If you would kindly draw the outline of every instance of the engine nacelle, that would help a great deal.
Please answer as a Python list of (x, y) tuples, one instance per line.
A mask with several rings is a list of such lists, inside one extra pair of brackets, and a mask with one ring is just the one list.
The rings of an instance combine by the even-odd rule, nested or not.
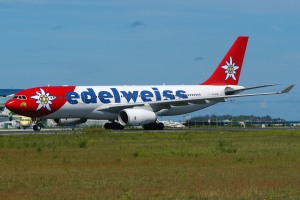
[(87, 119), (81, 118), (70, 118), (66, 119), (54, 119), (54, 121), (58, 124), (56, 125), (66, 126), (70, 126), (82, 123), (84, 123), (88, 120)]
[(125, 125), (129, 125), (136, 126), (148, 124), (156, 122), (157, 118), (156, 114), (153, 112), (148, 110), (140, 109), (124, 109), (119, 112), (118, 119), (119, 123), (124, 126)]

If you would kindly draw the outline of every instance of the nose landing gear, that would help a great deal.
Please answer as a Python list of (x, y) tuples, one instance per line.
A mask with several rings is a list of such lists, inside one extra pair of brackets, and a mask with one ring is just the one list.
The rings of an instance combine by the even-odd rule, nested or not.
[(41, 129), (41, 125), (40, 124), (37, 124), (33, 125), (33, 130), (36, 131), (40, 131)]

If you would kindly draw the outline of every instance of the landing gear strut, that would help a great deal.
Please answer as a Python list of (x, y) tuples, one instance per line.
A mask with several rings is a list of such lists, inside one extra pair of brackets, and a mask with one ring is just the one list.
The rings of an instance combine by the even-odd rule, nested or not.
[(160, 122), (156, 123), (147, 124), (143, 126), (145, 130), (163, 130), (164, 128), (164, 124)]
[(120, 123), (116, 122), (111, 122), (109, 123), (105, 123), (104, 126), (105, 129), (119, 130), (123, 130), (124, 129), (124, 125), (123, 127)]

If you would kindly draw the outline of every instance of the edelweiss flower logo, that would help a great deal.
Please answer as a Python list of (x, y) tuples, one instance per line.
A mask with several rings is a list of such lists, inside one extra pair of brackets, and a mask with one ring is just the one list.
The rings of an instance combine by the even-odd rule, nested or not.
[(235, 66), (235, 63), (233, 63), (232, 58), (233, 57), (230, 57), (230, 61), (229, 64), (226, 60), (226, 65), (222, 66), (223, 69), (225, 69), (225, 72), (227, 75), (225, 79), (226, 80), (230, 77), (235, 80), (236, 80), (235, 74), (237, 73), (235, 72), (238, 68), (239, 70), (239, 66)]
[(56, 99), (56, 97), (54, 96), (50, 96), (49, 93), (45, 93), (45, 92), (41, 87), (40, 90), (42, 92), (36, 92), (36, 95), (35, 96), (31, 96), (32, 99), (36, 99), (37, 101), (35, 102), (39, 105), (38, 106), (36, 110), (36, 111), (42, 108), (42, 107), (47, 109), (47, 110), (51, 111), (50, 103), (51, 104), (52, 104), (52, 100)]

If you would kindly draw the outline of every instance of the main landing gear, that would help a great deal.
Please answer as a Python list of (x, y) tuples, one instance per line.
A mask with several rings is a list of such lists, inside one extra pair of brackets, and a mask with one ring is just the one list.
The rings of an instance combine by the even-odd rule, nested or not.
[(117, 122), (107, 122), (109, 123), (105, 123), (104, 126), (105, 129), (118, 130), (123, 130), (124, 128), (124, 126)]
[[(144, 130), (163, 130), (164, 128), (164, 124), (160, 122), (156, 122), (154, 123), (143, 125)], [(117, 122), (113, 122), (115, 121), (111, 122), (108, 122), (104, 124), (104, 128), (106, 129), (113, 130), (123, 130), (124, 128), (124, 126)]]
[(147, 124), (143, 126), (144, 128), (144, 130), (163, 130), (164, 128), (164, 124), (160, 122), (156, 123), (158, 122), (155, 123)]

